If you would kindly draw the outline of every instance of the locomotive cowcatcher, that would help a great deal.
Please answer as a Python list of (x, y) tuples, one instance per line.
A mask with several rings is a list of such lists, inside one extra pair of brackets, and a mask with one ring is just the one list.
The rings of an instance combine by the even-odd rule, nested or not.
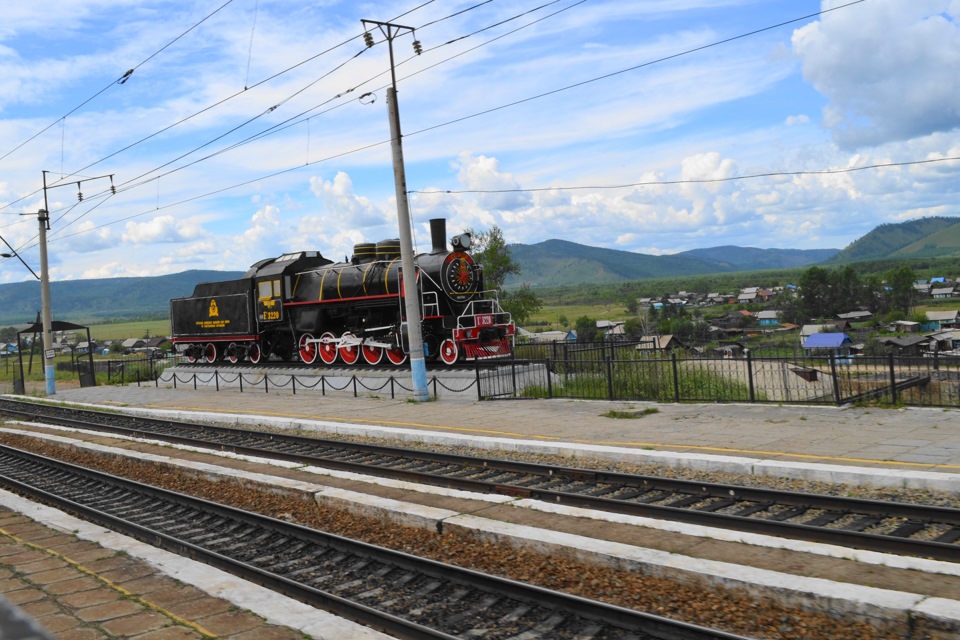
[[(170, 312), (173, 344), (190, 362), (245, 361), (256, 364), (265, 359), (296, 360), (312, 365), (318, 358), (325, 364), (365, 362), (373, 366), (385, 359), (396, 366), (405, 363), (409, 354), (401, 271), (399, 239), (355, 245), (352, 260), (335, 264), (315, 251), (301, 251), (255, 262), (239, 280), (199, 283), (192, 296), (171, 300)], [(495, 291), (484, 291), (482, 266), (469, 254), (473, 238), (465, 232), (451, 239), (453, 250), (447, 248), (445, 219), (430, 220), (432, 250), (415, 257), (417, 296), (420, 304), (425, 358), (453, 365), (460, 361), (510, 356), (515, 328), (509, 313), (501, 308)]]

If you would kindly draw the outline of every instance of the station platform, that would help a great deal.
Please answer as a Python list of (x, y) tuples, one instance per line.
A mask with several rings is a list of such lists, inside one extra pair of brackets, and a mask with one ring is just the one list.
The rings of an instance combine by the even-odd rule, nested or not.
[[(759, 460), (776, 462), (778, 467), (801, 464), (849, 468), (887, 469), (894, 474), (904, 471), (944, 474), (960, 474), (960, 409), (845, 407), (773, 404), (674, 404), (557, 399), (519, 399), (482, 401), (460, 397), (419, 402), (381, 396), (277, 390), (223, 388), (143, 385), (61, 389), (53, 398), (61, 401), (180, 412), (194, 412), (277, 419), (310, 420), (343, 425), (373, 425), (402, 436), (404, 432), (444, 434), (482, 446), (504, 446), (504, 441), (531, 441), (553, 452), (575, 456), (584, 446), (632, 450), (632, 456), (644, 455), (654, 462), (666, 459), (694, 464), (699, 459), (739, 471), (738, 461), (752, 465)], [(838, 475), (837, 481), (851, 481)]]

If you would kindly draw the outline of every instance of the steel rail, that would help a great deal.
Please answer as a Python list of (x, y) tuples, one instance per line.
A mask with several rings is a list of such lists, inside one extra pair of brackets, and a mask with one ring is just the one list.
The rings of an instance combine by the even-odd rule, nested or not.
[[(304, 544), (348, 557), (355, 580), (367, 563), (376, 563), (479, 592), (474, 597), (485, 594), (553, 612), (552, 617), (563, 616), (568, 627), (587, 627), (599, 638), (621, 639), (646, 638), (653, 640), (747, 640), (742, 636), (608, 604), (499, 577), (372, 545), (228, 506), (132, 481), (0, 444), (0, 483), (40, 501), (153, 545), (195, 559), (307, 603), (403, 639), (418, 640), (438, 639), (449, 640), (464, 636), (404, 617), (332, 592), (338, 585), (322, 590), (296, 578), (309, 573), (309, 567), (298, 566), (296, 570), (282, 575), (269, 567), (288, 567), (292, 562), (275, 562), (281, 552), (272, 549), (279, 544)], [(575, 637), (571, 635), (555, 636), (533, 630), (535, 622), (543, 617), (539, 612), (521, 620), (530, 627), (525, 638)], [(250, 544), (274, 536), (271, 544), (252, 549), (254, 559), (242, 560), (235, 556), (251, 553)], [(198, 528), (196, 514), (219, 517), (216, 528), (206, 522)], [(76, 496), (70, 499), (59, 494), (71, 487)], [(323, 571), (329, 571), (330, 560), (324, 560)], [(178, 513), (171, 517), (171, 504)], [(438, 590), (441, 597), (447, 590)]]
[[(898, 554), (956, 562), (960, 560), (960, 509), (879, 501), (738, 486), (466, 456), (335, 441), (86, 410), (81, 410), (0, 399), (0, 412), (51, 421), (78, 429), (97, 430), (258, 457), (278, 459), (343, 471), (482, 493), (499, 494), (603, 511), (661, 519)], [(870, 533), (859, 530), (889, 519), (899, 520), (898, 535)], [(936, 524), (941, 530), (933, 540), (910, 538), (917, 532)], [(788, 521), (813, 511), (819, 514), (805, 523)], [(851, 521), (847, 528), (832, 528), (826, 525), (844, 518)], [(62, 413), (81, 415), (82, 419), (72, 418)]]

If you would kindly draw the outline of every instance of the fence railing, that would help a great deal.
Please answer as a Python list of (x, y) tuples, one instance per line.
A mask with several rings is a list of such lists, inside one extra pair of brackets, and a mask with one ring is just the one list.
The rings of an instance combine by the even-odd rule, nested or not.
[[(449, 397), (482, 400), (534, 398), (565, 398), (633, 401), (779, 403), (835, 405), (867, 403), (960, 408), (960, 358), (942, 356), (901, 358), (894, 356), (850, 356), (833, 354), (755, 357), (749, 352), (740, 358), (684, 357), (677, 354), (639, 354), (634, 350), (612, 350), (608, 346), (567, 352), (565, 358), (550, 357), (476, 362), (471, 373), (454, 376), (439, 368), (427, 381), (432, 398)], [(171, 385), (175, 387), (208, 387), (268, 393), (272, 391), (336, 393), (400, 396), (414, 395), (408, 371), (387, 375), (366, 371), (298, 374), (289, 370), (263, 370), (254, 374), (225, 370), (195, 372), (170, 369), (142, 379), (138, 370), (136, 384)]]
[(601, 399), (608, 400), (644, 400), (666, 402), (696, 402), (799, 403), (840, 405), (865, 402), (940, 407), (960, 407), (960, 358), (940, 356), (900, 358), (892, 354), (872, 357), (829, 354), (754, 357), (749, 351), (740, 358), (702, 357), (683, 357), (675, 353), (638, 355), (623, 351), (612, 354), (609, 350), (567, 352), (567, 358), (514, 361), (481, 379), (481, 396), (490, 399), (506, 397)]

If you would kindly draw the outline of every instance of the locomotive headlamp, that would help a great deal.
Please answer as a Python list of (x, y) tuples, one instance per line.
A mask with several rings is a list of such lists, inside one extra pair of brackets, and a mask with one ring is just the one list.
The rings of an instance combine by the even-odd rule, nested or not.
[(469, 250), (472, 245), (472, 236), (466, 232), (452, 238), (451, 243), (455, 250)]

